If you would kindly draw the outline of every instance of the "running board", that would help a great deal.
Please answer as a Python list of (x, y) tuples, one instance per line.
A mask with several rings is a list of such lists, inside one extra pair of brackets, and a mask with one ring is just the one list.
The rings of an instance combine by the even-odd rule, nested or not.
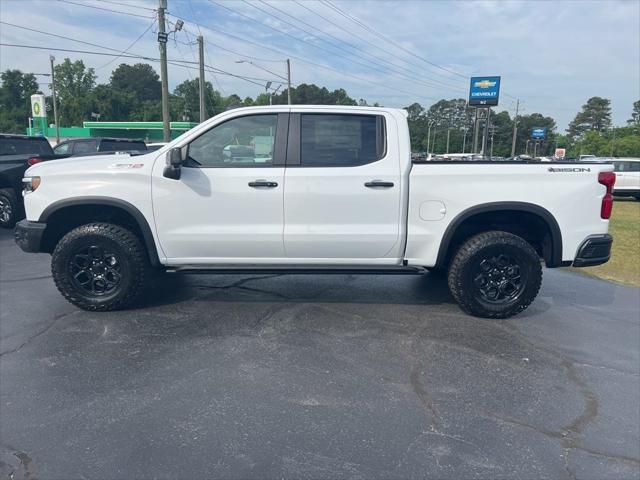
[(234, 265), (186, 265), (177, 267), (167, 267), (165, 271), (173, 273), (198, 274), (352, 274), (375, 275), (421, 275), (428, 272), (424, 267), (406, 266), (377, 266), (373, 267), (367, 266), (358, 267), (348, 266), (343, 267), (339, 266), (301, 266), (297, 267), (287, 266), (277, 266), (267, 265), (263, 266), (253, 265), (248, 266)]

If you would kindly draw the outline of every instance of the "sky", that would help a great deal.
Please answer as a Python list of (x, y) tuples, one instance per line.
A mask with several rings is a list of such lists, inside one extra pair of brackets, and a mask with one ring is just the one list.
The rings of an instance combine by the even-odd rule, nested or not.
[[(344, 88), (351, 97), (398, 108), (417, 102), (427, 107), (439, 99), (467, 98), (470, 76), (493, 75), (502, 76), (500, 105), (496, 109), (514, 111), (517, 98), (524, 114), (538, 112), (554, 118), (562, 132), (589, 97), (599, 96), (611, 99), (614, 125), (624, 125), (630, 117), (633, 102), (640, 99), (640, 0), (606, 1), (442, 1), (276, 0), (167, 0), (170, 27), (179, 19), (184, 20), (184, 29), (169, 36), (168, 58), (181, 63), (168, 65), (170, 90), (186, 79), (197, 78), (196, 65), (183, 63), (197, 61), (196, 36), (200, 34), (205, 38), (205, 64), (219, 72), (205, 75), (223, 95), (255, 96), (265, 91), (265, 81), (272, 81), (275, 89), (286, 76), (285, 58), (290, 58), (292, 84), (313, 83), (331, 89)], [(106, 83), (116, 65), (146, 60), (50, 50), (55, 48), (159, 58), (155, 17), (158, 0), (0, 0), (0, 43), (38, 46), (41, 50), (0, 46), (0, 70), (19, 69), (25, 72), (48, 73), (50, 53), (59, 61), (82, 59), (87, 66), (95, 68), (98, 83)], [(72, 38), (78, 42), (27, 30), (14, 25)], [(48, 94), (47, 77), (39, 76), (44, 91)], [(149, 61), (158, 72), (160, 64)]]

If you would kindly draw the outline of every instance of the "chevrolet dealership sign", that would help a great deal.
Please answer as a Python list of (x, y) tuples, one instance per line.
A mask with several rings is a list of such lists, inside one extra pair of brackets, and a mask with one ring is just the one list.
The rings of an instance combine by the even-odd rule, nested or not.
[(490, 77), (472, 77), (470, 83), (469, 106), (494, 106), (498, 105), (500, 85), (500, 81), (501, 77), (497, 76)]

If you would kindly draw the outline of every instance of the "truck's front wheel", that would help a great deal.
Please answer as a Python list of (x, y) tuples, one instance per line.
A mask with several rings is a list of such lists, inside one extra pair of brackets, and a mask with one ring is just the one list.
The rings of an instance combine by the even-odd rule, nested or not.
[(472, 315), (487, 318), (508, 318), (525, 310), (533, 301), (537, 295), (541, 285), (542, 273), (540, 258), (532, 246), (520, 237), (507, 232), (491, 231), (476, 235), (467, 240), (458, 250), (449, 267), (448, 282), (452, 294), (463, 310)]
[(92, 223), (75, 228), (65, 235), (58, 243), (52, 255), (52, 275), (58, 289), (69, 302), (85, 310), (96, 311), (104, 311), (122, 308), (132, 303), (141, 292), (147, 269), (147, 260), (141, 243), (135, 235), (126, 229), (117, 225), (102, 223)]

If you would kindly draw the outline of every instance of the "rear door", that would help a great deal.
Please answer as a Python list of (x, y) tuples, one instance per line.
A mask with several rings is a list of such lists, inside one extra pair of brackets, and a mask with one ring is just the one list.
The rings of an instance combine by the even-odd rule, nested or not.
[(400, 234), (400, 168), (395, 119), (384, 114), (308, 113), (291, 113), (284, 194), (284, 241), (286, 257), (303, 259), (308, 263), (340, 263), (346, 259), (358, 259), (360, 263), (395, 263)]

